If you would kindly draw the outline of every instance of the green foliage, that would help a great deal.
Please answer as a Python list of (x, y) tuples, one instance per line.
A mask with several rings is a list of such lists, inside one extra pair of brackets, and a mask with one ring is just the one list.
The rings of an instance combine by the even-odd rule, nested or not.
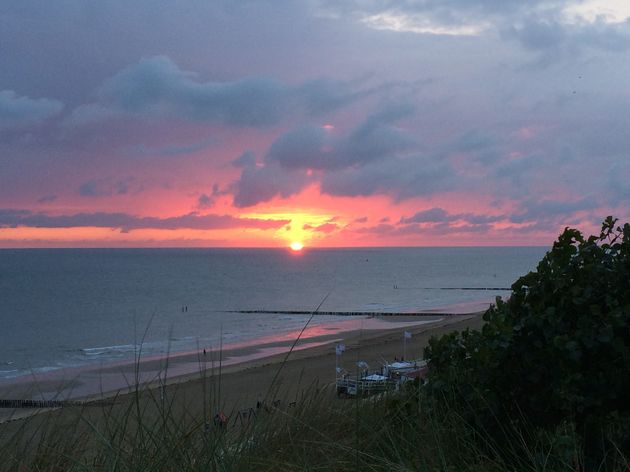
[(604, 429), (614, 429), (621, 446), (627, 451), (630, 434), (630, 261), (630, 225), (618, 226), (615, 219), (608, 217), (603, 223), (601, 234), (585, 239), (579, 231), (567, 228), (540, 262), (536, 270), (518, 279), (512, 286), (512, 294), (506, 303), (500, 299), (484, 315), (485, 324), (481, 331), (466, 331), (431, 340), (424, 354), (431, 366), (429, 393), (439, 396), (449, 396), (485, 412), (485, 418), (525, 418), (535, 426), (551, 429), (567, 421), (575, 423), (584, 440), (590, 442), (589, 436)]

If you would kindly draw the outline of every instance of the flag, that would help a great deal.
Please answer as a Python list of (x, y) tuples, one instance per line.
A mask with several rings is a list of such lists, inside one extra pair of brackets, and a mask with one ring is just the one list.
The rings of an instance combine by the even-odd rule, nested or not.
[(337, 344), (335, 348), (336, 351), (336, 355), (341, 355), (345, 350), (345, 345), (343, 344)]
[(405, 331), (404, 334), (404, 338), (406, 339), (410, 339), (412, 338), (412, 334), (411, 332)]

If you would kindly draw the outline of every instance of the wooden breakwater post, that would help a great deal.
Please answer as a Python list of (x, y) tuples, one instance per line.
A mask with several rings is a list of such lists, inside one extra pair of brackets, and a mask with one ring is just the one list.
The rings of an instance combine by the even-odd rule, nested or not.
[(35, 409), (50, 408), (73, 407), (96, 406), (111, 405), (112, 402), (101, 401), (55, 400), (36, 400), (14, 399), (0, 399), (0, 409)]
[(368, 316), (381, 317), (398, 316), (421, 317), (454, 316), (466, 316), (470, 314), (468, 313), (412, 312), (388, 312), (366, 311), (318, 311), (316, 314), (311, 311), (301, 310), (269, 310), (262, 309), (258, 310), (229, 310), (225, 312), (230, 313), (253, 314), (276, 314), (299, 315), (333, 316)]

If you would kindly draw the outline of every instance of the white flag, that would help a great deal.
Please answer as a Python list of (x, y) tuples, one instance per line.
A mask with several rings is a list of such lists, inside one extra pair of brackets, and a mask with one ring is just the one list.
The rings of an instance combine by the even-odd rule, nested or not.
[(411, 332), (405, 331), (404, 334), (404, 338), (406, 339), (410, 339), (412, 338), (412, 334)]
[(335, 348), (336, 351), (336, 355), (341, 355), (345, 350), (345, 345), (343, 344), (337, 344)]

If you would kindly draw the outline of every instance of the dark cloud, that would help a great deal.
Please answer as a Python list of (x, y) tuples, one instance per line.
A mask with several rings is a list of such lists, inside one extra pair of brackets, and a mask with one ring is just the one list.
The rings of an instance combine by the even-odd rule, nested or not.
[(469, 160), (486, 165), (491, 165), (497, 163), (501, 158), (501, 151), (505, 143), (498, 138), (487, 132), (476, 129), (472, 129), (462, 134), (449, 146), (443, 151), (453, 154), (465, 154)]
[(205, 194), (201, 194), (198, 198), (197, 204), (197, 208), (202, 209), (208, 208), (213, 206), (215, 201), (216, 200), (212, 197), (204, 193)]
[(168, 56), (155, 56), (141, 59), (137, 64), (130, 65), (106, 81), (99, 90), (99, 103), (77, 107), (70, 122), (76, 124), (108, 118), (120, 112), (138, 115), (177, 116), (188, 121), (213, 122), (235, 126), (257, 127), (275, 125), (292, 114), (302, 112), (313, 115), (333, 111), (369, 94), (369, 91), (352, 91), (354, 84), (328, 80), (317, 80), (295, 86), (267, 77), (251, 77), (229, 81), (202, 81), (196, 73), (180, 69)]
[(215, 203), (217, 198), (221, 196), (226, 194), (228, 192), (221, 190), (219, 184), (215, 183), (212, 188), (211, 194), (210, 195), (203, 193), (198, 197), (196, 209), (206, 209), (212, 207)]
[(558, 221), (558, 217), (566, 219), (571, 217), (576, 213), (581, 211), (592, 210), (600, 207), (600, 203), (594, 197), (586, 197), (581, 199), (566, 201), (547, 199), (533, 200), (531, 199), (520, 202), (521, 212), (510, 217), (510, 220), (515, 223)]
[[(409, 106), (387, 106), (380, 112), (370, 116), (347, 134), (339, 136), (330, 129), (312, 126), (298, 128), (285, 133), (273, 142), (262, 163), (257, 164), (253, 153), (245, 153), (233, 162), (236, 167), (244, 167), (240, 178), (235, 184), (235, 205), (240, 207), (254, 205), (279, 195), (285, 198), (297, 193), (310, 183), (319, 179), (323, 193), (350, 196), (389, 193), (405, 198), (422, 192), (419, 188), (412, 191), (411, 186), (418, 184), (429, 184), (422, 180), (426, 171), (433, 188), (438, 180), (432, 166), (416, 168), (415, 163), (405, 159), (407, 152), (417, 144), (409, 135), (392, 127), (391, 123), (409, 115), (412, 110)], [(401, 193), (396, 193), (396, 188), (403, 179), (408, 180)], [(396, 174), (404, 167), (404, 171), (413, 173), (405, 175)], [(312, 170), (321, 172), (313, 175)]]
[(44, 120), (60, 113), (64, 106), (60, 101), (44, 98), (35, 99), (24, 96), (18, 96), (14, 91), (8, 90), (4, 90), (0, 92), (0, 127), (7, 127), (23, 125), (30, 125)]
[(118, 180), (108, 179), (110, 178), (91, 180), (84, 183), (79, 187), (79, 194), (84, 197), (101, 197), (117, 195), (134, 194), (140, 193), (143, 189), (142, 185), (139, 184), (134, 177), (129, 177), (124, 179)]
[(344, 164), (339, 162), (333, 150), (332, 145), (333, 140), (327, 137), (326, 130), (319, 126), (308, 126), (289, 131), (274, 141), (270, 148), (266, 158), (269, 161), (277, 161), (282, 167), (290, 169), (302, 169), (309, 168), (322, 169), (337, 166), (343, 168)]
[(311, 115), (317, 116), (323, 114), (345, 107), (358, 100), (369, 96), (373, 94), (375, 90), (369, 89), (362, 89), (362, 82), (358, 81), (342, 82), (329, 79), (317, 79), (296, 87), (294, 94), (299, 97), (306, 111)]
[(515, 212), (508, 214), (491, 215), (468, 213), (450, 213), (441, 208), (436, 207), (420, 211), (410, 217), (401, 217), (399, 225), (411, 225), (420, 229), (442, 230), (452, 232), (484, 232), (494, 229), (494, 224), (501, 222), (511, 224), (526, 225), (530, 231), (536, 230), (541, 231), (546, 229), (543, 225), (547, 225), (547, 230), (563, 225), (577, 224), (580, 220), (575, 218), (576, 213), (595, 209), (600, 206), (594, 198), (584, 198), (576, 201), (542, 200), (528, 200), (521, 202)]
[(394, 225), (386, 223), (380, 223), (374, 226), (364, 227), (353, 230), (355, 233), (362, 234), (392, 235), (399, 229)]
[(57, 200), (58, 196), (56, 195), (45, 195), (37, 200), (38, 203), (50, 203), (56, 200)]
[(360, 228), (353, 231), (360, 234), (372, 234), (390, 237), (402, 236), (443, 235), (447, 234), (451, 235), (476, 233), (485, 234), (495, 229), (491, 224), (470, 224), (458, 222), (451, 222), (449, 221), (427, 225), (421, 224), (394, 225), (385, 223), (374, 226)]
[(433, 208), (421, 211), (410, 217), (405, 217), (401, 218), (400, 223), (404, 224), (432, 222), (440, 222), (451, 221), (454, 219), (452, 215), (449, 215), (446, 211), (441, 208)]
[(344, 136), (338, 136), (330, 130), (320, 127), (304, 127), (295, 129), (278, 138), (272, 145), (266, 157), (267, 161), (275, 160), (285, 168), (329, 170), (343, 169), (356, 165), (362, 165), (371, 161), (384, 158), (413, 148), (415, 142), (409, 135), (390, 126), (391, 123), (407, 116), (411, 113), (411, 108), (407, 106), (388, 107), (381, 112), (370, 116), (350, 133)]
[(521, 23), (505, 29), (502, 33), (505, 38), (517, 40), (524, 48), (540, 54), (537, 64), (543, 66), (551, 65), (567, 57), (573, 59), (587, 51), (621, 52), (630, 49), (630, 28), (626, 25), (612, 25), (601, 22), (573, 24), (567, 24), (556, 19), (537, 16), (531, 16)]
[(237, 158), (232, 161), (232, 166), (239, 168), (251, 167), (256, 165), (256, 158), (255, 154), (251, 151), (246, 151)]
[(606, 177), (606, 186), (610, 191), (605, 196), (607, 199), (609, 204), (617, 204), (630, 201), (630, 185), (628, 184), (630, 181), (630, 164), (623, 162), (616, 162), (608, 171)]
[(438, 207), (420, 211), (410, 217), (401, 217), (399, 224), (404, 225), (422, 225), (427, 224), (437, 229), (455, 229), (461, 232), (473, 232), (478, 231), (482, 232), (491, 228), (491, 224), (497, 222), (506, 220), (506, 215), (500, 215), (496, 216), (480, 214), (466, 213), (450, 213), (443, 209)]
[(394, 157), (371, 163), (359, 168), (349, 168), (326, 174), (321, 179), (321, 192), (331, 195), (352, 197), (357, 196), (388, 195), (397, 201), (420, 196), (426, 196), (453, 188), (456, 182), (453, 169), (446, 161), (434, 158), (430, 156), (417, 155), (400, 158)]
[(195, 212), (184, 215), (165, 218), (135, 216), (125, 213), (110, 213), (100, 212), (53, 216), (42, 213), (34, 213), (28, 210), (0, 209), (0, 228), (22, 227), (57, 228), (90, 227), (118, 228), (125, 232), (140, 229), (163, 229), (167, 230), (186, 229), (208, 230), (234, 228), (278, 229), (290, 222), (290, 220), (259, 219), (251, 218), (238, 218), (227, 215), (201, 215)]
[(271, 163), (260, 167), (254, 164), (244, 167), (239, 178), (234, 187), (234, 195), (233, 204), (238, 208), (252, 206), (258, 203), (268, 201), (277, 196), (287, 198), (300, 192), (312, 179), (303, 171), (293, 171), (282, 169), (278, 164)]

